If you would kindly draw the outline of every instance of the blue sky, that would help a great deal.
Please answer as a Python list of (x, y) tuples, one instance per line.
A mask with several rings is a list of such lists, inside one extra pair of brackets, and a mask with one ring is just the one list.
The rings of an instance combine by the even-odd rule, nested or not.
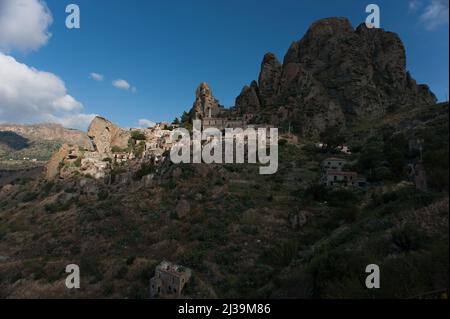
[[(333, 16), (347, 16), (355, 27), (366, 20), (365, 6), (372, 2), (355, 0), (308, 0), (302, 1), (220, 0), (71, 0), (47, 0), (46, 3), (54, 20), (48, 27), (51, 36), (46, 43), (33, 50), (24, 50), (12, 48), (3, 51), (17, 61), (35, 69), (53, 73), (64, 82), (67, 93), (83, 106), (77, 111), (89, 114), (100, 114), (124, 127), (137, 126), (140, 118), (154, 121), (171, 120), (192, 106), (195, 88), (204, 80), (211, 85), (214, 94), (224, 106), (234, 105), (234, 100), (244, 85), (257, 78), (262, 57), (267, 52), (274, 52), (281, 61), (291, 42), (300, 40), (312, 22), (318, 19)], [(398, 33), (406, 46), (408, 67), (413, 77), (420, 83), (427, 83), (440, 100), (444, 100), (448, 94), (448, 0), (391, 0), (374, 2), (381, 7), (381, 28)], [(65, 7), (70, 3), (77, 3), (81, 10), (81, 28), (69, 30), (65, 26)], [(123, 78), (130, 85), (130, 89), (118, 89), (112, 85), (112, 81)], [(103, 81), (96, 81), (89, 77), (92, 72), (103, 75)], [(447, 17), (442, 15), (442, 8), (447, 9)], [(435, 10), (435, 4), (442, 5)]]

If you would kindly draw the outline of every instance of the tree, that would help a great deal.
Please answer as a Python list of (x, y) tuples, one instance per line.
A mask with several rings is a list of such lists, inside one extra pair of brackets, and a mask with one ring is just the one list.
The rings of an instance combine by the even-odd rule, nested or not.
[(142, 133), (138, 131), (133, 131), (131, 134), (131, 138), (135, 140), (136, 141), (145, 141), (146, 139), (146, 138), (145, 134)]
[(338, 127), (328, 127), (325, 131), (320, 134), (321, 142), (325, 145), (327, 150), (332, 150), (339, 146), (343, 145), (345, 142), (345, 138), (340, 132)]
[(181, 123), (188, 123), (190, 122), (190, 118), (188, 113), (184, 111), (181, 117)]

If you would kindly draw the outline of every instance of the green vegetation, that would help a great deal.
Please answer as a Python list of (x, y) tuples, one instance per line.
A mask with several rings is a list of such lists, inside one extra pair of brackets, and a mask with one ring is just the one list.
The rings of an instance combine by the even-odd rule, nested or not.
[(133, 150), (133, 152), (134, 156), (138, 158), (142, 156), (142, 155), (145, 150), (145, 142), (143, 141), (139, 141), (138, 143), (134, 145)]
[(131, 134), (131, 138), (136, 141), (145, 141), (146, 139), (146, 137), (144, 133), (137, 131), (133, 131)]
[(111, 152), (114, 153), (125, 153), (129, 151), (128, 148), (121, 148), (117, 146), (113, 146), (111, 149)]
[[(90, 290), (78, 292), (81, 297), (148, 298), (148, 280), (153, 275), (155, 265), (164, 259), (192, 268), (194, 275), (184, 294), (191, 298), (410, 298), (448, 287), (448, 182), (441, 176), (448, 172), (448, 134), (443, 134), (448, 127), (442, 107), (434, 109), (409, 109), (381, 121), (342, 132), (345, 144), (351, 146), (352, 155), (341, 154), (331, 148), (319, 149), (313, 145), (318, 141), (301, 139), (298, 144), (287, 139), (280, 143), (279, 171), (272, 176), (258, 175), (258, 165), (247, 164), (207, 165), (173, 164), (169, 161), (157, 167), (147, 163), (138, 167), (114, 165), (110, 185), (89, 180), (81, 189), (79, 178), (48, 183), (18, 180), (1, 189), (0, 239), (17, 258), (11, 267), (6, 262), (0, 269), (0, 277), (5, 279), (5, 297), (25, 291), (16, 289), (15, 281), (22, 279), (21, 284), (29, 287), (62, 277), (64, 265), (75, 262), (83, 268)], [(321, 161), (330, 156), (344, 157), (349, 167), (368, 177), (371, 183), (366, 189), (328, 188), (319, 184)], [(423, 139), (423, 158), (428, 178), (429, 190), (418, 190), (408, 178), (405, 167), (420, 158), (420, 153), (409, 149), (409, 141), (414, 138)], [(382, 289), (368, 290), (365, 286), (365, 267), (370, 264), (378, 264), (382, 271)], [(129, 172), (131, 167), (136, 171), (133, 177), (136, 181), (149, 174), (155, 174), (155, 182), (150, 185), (117, 183), (117, 176)], [(43, 287), (38, 296), (53, 296), (50, 288)], [(180, 213), (179, 205), (183, 201), (189, 202), (184, 214)], [(142, 141), (130, 140), (131, 150), (142, 145)], [(341, 136), (328, 144), (336, 145), (342, 142)], [(94, 243), (81, 246), (79, 242)]]
[(155, 172), (155, 169), (153, 165), (149, 163), (143, 163), (140, 168), (133, 176), (134, 180), (140, 180), (145, 176), (151, 174)]

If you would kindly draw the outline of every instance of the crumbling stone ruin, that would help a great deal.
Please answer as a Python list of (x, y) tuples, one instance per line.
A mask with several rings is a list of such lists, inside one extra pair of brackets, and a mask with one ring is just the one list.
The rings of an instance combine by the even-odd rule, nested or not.
[(178, 265), (176, 265), (167, 261), (163, 261), (156, 267), (155, 271), (155, 275), (150, 281), (150, 298), (163, 297), (161, 298), (173, 297), (177, 298), (182, 296), (182, 291), (186, 285), (189, 281), (192, 275), (191, 269)]
[(357, 172), (345, 171), (344, 168), (348, 161), (340, 158), (326, 158), (322, 163), (321, 183), (326, 186), (331, 187), (350, 187), (348, 186), (357, 187), (364, 187), (366, 184), (366, 179), (363, 177), (359, 177)]

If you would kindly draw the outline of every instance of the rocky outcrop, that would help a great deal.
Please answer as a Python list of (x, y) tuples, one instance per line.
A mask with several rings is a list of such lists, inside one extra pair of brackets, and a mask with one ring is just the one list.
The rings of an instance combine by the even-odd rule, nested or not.
[(220, 105), (218, 100), (213, 96), (212, 91), (207, 83), (203, 82), (199, 86), (196, 91), (196, 96), (195, 101), (191, 110), (190, 115), (191, 119), (202, 119), (209, 116), (214, 117), (220, 114), (223, 110), (223, 106)]
[(96, 117), (91, 123), (88, 129), (88, 135), (91, 140), (95, 150), (97, 152), (100, 154), (107, 154), (111, 153), (111, 148), (116, 147), (122, 149), (126, 149), (128, 146), (128, 142), (131, 136), (130, 131), (123, 130), (118, 126), (107, 120), (101, 117)]
[(263, 104), (263, 106), (268, 105), (273, 105), (275, 101), (274, 100), (278, 92), (282, 71), (282, 66), (274, 54), (269, 53), (264, 56), (261, 66), (261, 70), (258, 82), (258, 86), (259, 87), (255, 88), (256, 93), (259, 89), (259, 97)]
[(271, 115), (266, 120), (278, 125), (289, 120), (297, 131), (306, 135), (316, 135), (331, 126), (345, 127), (356, 123), (361, 120), (377, 120), (393, 110), (414, 105), (428, 105), (436, 103), (436, 98), (426, 85), (417, 85), (406, 69), (406, 56), (404, 47), (397, 34), (379, 29), (369, 29), (363, 24), (354, 30), (347, 18), (329, 18), (318, 21), (312, 25), (301, 40), (292, 44), (287, 52), (281, 65), (273, 54), (267, 54), (263, 59), (258, 83), (254, 82), (250, 87), (246, 86), (236, 100), (236, 108), (241, 113), (260, 112)]
[(59, 175), (60, 171), (60, 166), (64, 159), (68, 157), (71, 148), (66, 144), (63, 144), (60, 149), (52, 155), (50, 159), (47, 163), (44, 171), (45, 179), (50, 180), (54, 179), (55, 178)]
[(244, 114), (247, 113), (255, 113), (259, 111), (261, 107), (260, 101), (258, 84), (253, 80), (250, 86), (246, 86), (242, 89), (241, 94), (237, 97), (236, 101), (236, 105), (238, 105), (240, 113)]

